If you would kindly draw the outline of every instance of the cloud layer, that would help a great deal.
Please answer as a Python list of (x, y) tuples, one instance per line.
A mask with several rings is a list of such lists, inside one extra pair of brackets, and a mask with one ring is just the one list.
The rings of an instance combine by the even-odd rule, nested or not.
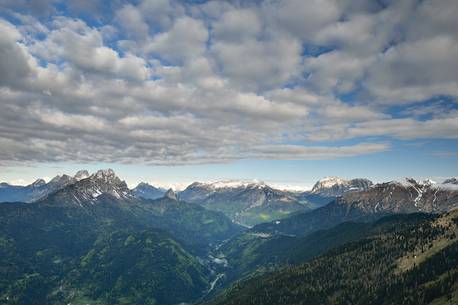
[[(330, 159), (385, 151), (390, 149), (392, 140), (431, 139), (456, 139), (458, 135), (458, 65), (457, 0), (404, 1), (296, 0), (240, 2), (211, 1), (199, 4), (162, 0), (145, 0), (138, 2), (76, 2), (39, 1), (40, 5), (25, 1), (0, 1), (0, 82), (0, 164), (67, 161), (140, 163), (168, 165), (229, 162), (241, 159)], [(443, 99), (436, 104), (430, 102)]]

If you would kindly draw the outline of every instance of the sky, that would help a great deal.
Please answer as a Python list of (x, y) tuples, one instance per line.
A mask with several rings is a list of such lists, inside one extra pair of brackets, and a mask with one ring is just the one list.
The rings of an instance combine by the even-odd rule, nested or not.
[(113, 168), (131, 186), (143, 181), (163, 186), (182, 186), (191, 182), (236, 179), (249, 180), (256, 179), (280, 186), (311, 187), (316, 180), (324, 176), (367, 177), (377, 182), (395, 180), (407, 177), (442, 179), (458, 174), (458, 0), (377, 0), (174, 1), (170, 0), (105, 1), (95, 0), (0, 0), (0, 180), (16, 184), (27, 184), (40, 177), (50, 178), (61, 173), (73, 174), (79, 169)]

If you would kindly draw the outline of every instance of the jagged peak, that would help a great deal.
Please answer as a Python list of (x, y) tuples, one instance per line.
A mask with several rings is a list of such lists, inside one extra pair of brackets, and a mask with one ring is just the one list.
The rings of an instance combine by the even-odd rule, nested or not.
[[(57, 195), (69, 196), (67, 198), (71, 201), (80, 205), (86, 202), (94, 203), (97, 198), (103, 195), (109, 195), (119, 199), (123, 199), (131, 197), (130, 191), (126, 183), (118, 178), (112, 169), (105, 169), (103, 170), (99, 170), (88, 177), (75, 182), (73, 186), (64, 188)], [(81, 172), (82, 176), (84, 177), (85, 172)]]
[(178, 201), (178, 198), (176, 194), (173, 190), (173, 189), (169, 188), (171, 189), (168, 189), (166, 193), (164, 195), (165, 198), (171, 199), (177, 201)]
[(49, 183), (57, 183), (59, 180), (60, 182), (60, 180), (62, 176), (58, 175), (56, 176), (49, 181)]
[(453, 178), (451, 178), (450, 182), (445, 183), (445, 179), (443, 183), (438, 183), (430, 179), (425, 179), (419, 180), (409, 177), (408, 177), (403, 180), (394, 180), (389, 182), (379, 183), (372, 186), (375, 190), (384, 189), (388, 187), (395, 188), (412, 189), (417, 192), (424, 192), (428, 189), (442, 190), (447, 191), (458, 191), (458, 184), (453, 184)]
[(108, 183), (121, 183), (121, 180), (116, 176), (115, 172), (111, 169), (101, 169), (103, 170), (99, 170), (94, 174), (89, 177), (91, 177), (100, 180), (102, 180)]
[(38, 179), (34, 181), (31, 185), (31, 186), (36, 187), (38, 187), (46, 184), (46, 181), (42, 179)]
[(426, 179), (418, 180), (414, 178), (410, 177), (406, 177), (404, 180), (404, 181), (398, 183), (406, 187), (411, 187), (409, 186), (418, 187), (428, 187), (437, 184), (436, 182), (430, 179)]
[(98, 170), (95, 174), (96, 177), (103, 177), (112, 176), (116, 176), (115, 172), (113, 171), (115, 170), (113, 170), (109, 168), (110, 169), (102, 169)]
[(66, 183), (70, 182), (73, 178), (71, 176), (64, 174), (62, 176), (60, 175), (55, 176), (53, 179), (51, 179), (49, 183)]
[(90, 176), (88, 171), (86, 170), (80, 170), (74, 175), (74, 179), (78, 181), (82, 180), (83, 179), (88, 178)]

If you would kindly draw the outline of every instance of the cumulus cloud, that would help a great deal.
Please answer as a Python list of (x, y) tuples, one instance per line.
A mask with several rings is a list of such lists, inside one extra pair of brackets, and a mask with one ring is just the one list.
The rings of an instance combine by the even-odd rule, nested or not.
[[(458, 134), (456, 103), (458, 95), (458, 35), (456, 31), (456, 0), (421, 1), (407, 0), (384, 3), (365, 1), (301, 1), (295, 0), (240, 2), (210, 2), (195, 4), (180, 1), (144, 0), (133, 2), (113, 2), (108, 11), (94, 21), (80, 14), (91, 7), (96, 12), (99, 4), (58, 4), (54, 1), (42, 1), (35, 6), (27, 5), (28, 1), (0, 2), (5, 13), (0, 22), (0, 164), (19, 162), (51, 162), (60, 161), (137, 163), (170, 165), (229, 162), (241, 159), (332, 159), (391, 150), (391, 140), (434, 139), (456, 139)], [(427, 99), (446, 97), (436, 108)], [(68, 10), (59, 10), (64, 5)]]
[(169, 31), (157, 34), (152, 40), (146, 48), (148, 52), (154, 53), (160, 57), (172, 62), (180, 62), (189, 60), (202, 54), (205, 50), (208, 37), (208, 31), (202, 21), (188, 17), (184, 17), (176, 20), (173, 26)]
[(392, 103), (403, 102), (421, 101), (433, 96), (441, 95), (458, 96), (458, 60), (458, 41), (449, 36), (435, 36), (435, 37), (412, 42), (406, 42), (394, 46), (378, 57), (377, 61), (368, 69), (369, 77), (368, 75), (367, 86), (375, 96)]
[(19, 43), (21, 35), (17, 29), (10, 23), (0, 19), (0, 31), (2, 34), (0, 37), (0, 85), (9, 85), (13, 86), (23, 78), (27, 76), (30, 72), (29, 61), (30, 59), (23, 44)]
[(309, 1), (293, 0), (288, 0), (284, 1), (269, 1), (264, 5), (263, 10), (268, 21), (300, 38), (304, 41), (310, 41), (316, 32), (323, 27), (339, 20), (342, 12), (339, 8), (338, 1), (334, 0), (313, 0)]
[(218, 21), (214, 23), (213, 28), (213, 32), (215, 39), (220, 40), (226, 41), (241, 42), (246, 39), (254, 38), (259, 35), (262, 29), (262, 25), (260, 20), (256, 13), (252, 10), (247, 9), (235, 10), (235, 9), (226, 12)]
[(83, 21), (64, 18), (57, 18), (54, 23), (54, 28), (47, 36), (47, 40), (35, 43), (32, 47), (32, 51), (36, 52), (39, 56), (52, 62), (63, 59), (74, 65), (84, 71), (100, 73), (108, 73), (117, 76), (141, 80), (146, 78), (148, 74), (145, 60), (132, 54), (128, 53), (121, 57), (118, 52), (104, 45), (102, 35), (100, 31), (86, 25)]
[(125, 4), (117, 13), (117, 18), (120, 22), (128, 35), (135, 38), (144, 39), (148, 34), (149, 30), (148, 26), (144, 20), (141, 11), (136, 7), (130, 4)]
[(273, 34), (263, 40), (251, 39), (244, 40), (243, 42), (233, 41), (228, 42), (223, 40), (215, 42), (212, 51), (213, 51), (220, 70), (223, 76), (228, 78), (233, 84), (242, 88), (247, 88), (252, 90), (261, 89), (272, 88), (272, 86), (282, 86), (299, 74), (301, 65), (301, 49), (299, 41), (292, 38), (280, 36)]

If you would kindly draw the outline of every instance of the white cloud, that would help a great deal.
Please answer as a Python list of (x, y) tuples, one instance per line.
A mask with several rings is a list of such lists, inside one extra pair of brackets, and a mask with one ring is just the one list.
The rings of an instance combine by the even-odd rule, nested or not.
[(128, 53), (122, 58), (117, 51), (104, 45), (101, 33), (96, 29), (88, 27), (85, 23), (80, 20), (73, 20), (66, 18), (59, 18), (54, 22), (55, 27), (43, 42), (39, 41), (35, 43), (32, 49), (34, 52), (43, 58), (52, 61), (57, 61), (63, 58), (83, 71), (99, 73), (104, 73), (117, 77), (122, 77), (139, 80), (147, 78), (148, 74), (148, 70), (144, 59)]
[(268, 88), (274, 86), (280, 86), (285, 84), (298, 75), (301, 69), (301, 47), (299, 41), (289, 37), (273, 33), (263, 40), (251, 39), (244, 40), (243, 43), (220, 41), (215, 41), (212, 47), (212, 51), (215, 56), (219, 69), (223, 76), (228, 78), (234, 85), (252, 90)]
[(259, 35), (262, 29), (262, 24), (255, 12), (251, 10), (245, 9), (243, 10), (231, 10), (225, 13), (218, 21), (213, 24), (213, 32), (215, 36), (215, 39), (220, 40), (241, 43), (246, 39), (252, 39)]
[[(452, 13), (457, 3), (447, 0), (390, 2), (385, 5), (364, 1), (305, 1), (291, 0), (258, 2), (247, 4), (243, 2), (210, 2), (199, 4), (161, 0), (146, 0), (136, 3), (113, 4), (113, 9), (90, 26), (83, 20), (55, 12), (46, 20), (28, 10), (16, 15), (17, 25), (0, 18), (0, 144), (0, 162), (96, 161), (132, 163), (181, 164), (227, 162), (240, 159), (329, 159), (390, 150), (390, 139), (456, 138), (458, 117), (452, 105), (458, 95), (458, 36), (454, 30), (457, 21)], [(439, 95), (451, 95), (441, 105), (442, 112), (421, 101)], [(390, 106), (410, 103), (410, 107), (393, 114)], [(305, 50), (329, 50), (322, 54), (303, 54)], [(335, 144), (350, 139), (352, 144)], [(10, 3), (7, 12), (17, 8)], [(345, 101), (346, 92), (354, 97)]]
[(333, 0), (313, 0), (309, 1), (295, 0), (286, 0), (284, 1), (267, 1), (264, 6), (263, 10), (268, 21), (284, 29), (290, 33), (304, 41), (308, 41), (312, 39), (314, 34), (320, 29), (327, 25), (337, 21), (341, 14), (338, 4), (339, 1)]
[(0, 31), (3, 35), (0, 35), (0, 85), (7, 85), (16, 86), (25, 77), (30, 73), (30, 68), (29, 63), (31, 59), (28, 55), (24, 45), (18, 41), (23, 37), (13, 25), (6, 21), (0, 19)]
[(168, 0), (143, 0), (139, 6), (139, 10), (140, 10), (144, 20), (153, 25), (162, 29), (165, 29), (171, 26), (174, 17), (181, 16), (184, 14), (184, 8), (178, 3), (172, 3)]
[(440, 134), (440, 138), (449, 139), (458, 139), (458, 115), (455, 113), (449, 116), (436, 118), (423, 121), (419, 121), (411, 118), (395, 119), (386, 119), (374, 120), (350, 124), (343, 124), (329, 125), (328, 128), (312, 128), (312, 132), (309, 139), (315, 141), (323, 141), (349, 139), (363, 137), (389, 136), (399, 139), (408, 139), (437, 138)]
[(367, 88), (377, 97), (388, 102), (395, 103), (400, 101), (405, 102), (412, 102), (424, 100), (436, 95), (447, 95), (458, 96), (458, 45), (458, 41), (449, 36), (436, 36), (432, 38), (419, 40), (414, 42), (407, 42), (394, 46), (378, 57), (376, 62), (369, 69), (369, 74), (366, 83)]
[(189, 60), (200, 55), (205, 51), (208, 38), (208, 31), (202, 21), (187, 17), (184, 17), (177, 19), (171, 29), (168, 32), (158, 33), (146, 47), (146, 51), (155, 53), (161, 58), (174, 62), (180, 62)]
[(362, 78), (365, 72), (365, 68), (374, 60), (370, 57), (362, 57), (343, 51), (333, 51), (319, 56), (306, 59), (304, 64), (305, 68), (310, 74), (308, 80), (314, 88), (316, 88), (320, 91), (328, 93), (333, 91), (342, 92), (348, 92), (355, 89), (356, 82)]
[(130, 4), (125, 4), (117, 13), (117, 19), (119, 20), (128, 36), (140, 39), (144, 39), (148, 36), (149, 28), (147, 24), (144, 20), (141, 11), (136, 7)]

